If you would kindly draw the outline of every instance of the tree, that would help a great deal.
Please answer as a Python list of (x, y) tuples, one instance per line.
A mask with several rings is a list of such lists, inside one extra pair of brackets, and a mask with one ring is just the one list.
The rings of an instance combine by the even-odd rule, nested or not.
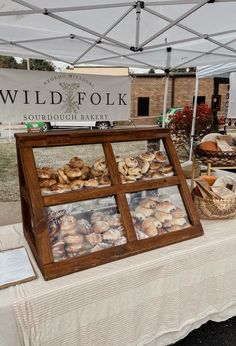
[[(55, 71), (55, 67), (52, 62), (46, 60), (34, 59), (29, 59), (30, 70), (34, 70), (49, 71)], [(26, 59), (23, 59), (21, 63), (19, 63), (17, 68), (22, 69), (27, 69), (27, 63)]]
[[(190, 106), (185, 106), (183, 110), (178, 112), (172, 116), (169, 126), (172, 136), (173, 141), (175, 142), (177, 151), (179, 147), (188, 146), (190, 141), (190, 137), (192, 125), (193, 115), (193, 110)], [(196, 114), (195, 133), (194, 138), (195, 136), (195, 143), (199, 142), (202, 137), (211, 131), (212, 110), (206, 104), (202, 104), (197, 106)]]
[(17, 68), (17, 62), (14, 57), (8, 56), (0, 56), (0, 68)]

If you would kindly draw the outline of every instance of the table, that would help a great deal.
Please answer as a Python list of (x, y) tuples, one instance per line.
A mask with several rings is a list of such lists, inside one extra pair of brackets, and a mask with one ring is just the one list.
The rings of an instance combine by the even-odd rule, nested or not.
[[(209, 320), (222, 321), (236, 315), (236, 218), (231, 220), (215, 221), (203, 220), (204, 236), (154, 250), (83, 271), (47, 282), (43, 279), (32, 257), (32, 261), (38, 276), (36, 280), (5, 289), (0, 291), (0, 346), (19, 346), (23, 345), (40, 346), (63, 346), (67, 345), (94, 346), (111, 346), (144, 345), (153, 346), (168, 345), (184, 337), (192, 330)], [(22, 224), (0, 227), (0, 249), (5, 249), (24, 244), (30, 251), (22, 235)]]

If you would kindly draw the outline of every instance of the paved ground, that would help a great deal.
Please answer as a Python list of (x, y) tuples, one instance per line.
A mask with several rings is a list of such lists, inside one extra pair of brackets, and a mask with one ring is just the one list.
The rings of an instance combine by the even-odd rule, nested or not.
[(17, 223), (22, 222), (21, 213), (20, 201), (15, 201), (13, 202), (0, 202), (0, 226), (4, 225), (13, 224)]

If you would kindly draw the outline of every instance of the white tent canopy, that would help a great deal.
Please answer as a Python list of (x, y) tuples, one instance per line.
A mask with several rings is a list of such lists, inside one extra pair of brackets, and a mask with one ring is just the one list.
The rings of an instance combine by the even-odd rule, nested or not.
[(212, 65), (199, 68), (197, 70), (196, 76), (199, 78), (212, 78), (216, 77), (229, 78), (231, 72), (235, 72), (236, 70), (236, 63), (233, 62), (233, 63), (224, 64), (220, 64), (211, 66)]
[(122, 66), (130, 66), (167, 69), (233, 62), (236, 58), (236, 24), (235, 20), (236, 6), (236, 1), (218, 0), (176, 0), (142, 1), (94, 0), (90, 1), (82, 0), (11, 0), (0, 0), (0, 54), (14, 56), (54, 60), (77, 65), (87, 63)]

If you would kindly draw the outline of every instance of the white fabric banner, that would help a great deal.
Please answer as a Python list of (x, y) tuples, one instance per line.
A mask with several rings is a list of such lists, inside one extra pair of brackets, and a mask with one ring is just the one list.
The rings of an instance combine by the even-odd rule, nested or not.
[(236, 72), (232, 72), (231, 74), (230, 72), (230, 87), (229, 94), (228, 113), (227, 117), (230, 118), (236, 118)]
[(130, 117), (131, 81), (129, 76), (105, 76), (85, 74), (67, 73), (36, 71), (19, 70), (13, 69), (0, 69), (0, 122), (54, 121), (103, 121), (126, 120)]

